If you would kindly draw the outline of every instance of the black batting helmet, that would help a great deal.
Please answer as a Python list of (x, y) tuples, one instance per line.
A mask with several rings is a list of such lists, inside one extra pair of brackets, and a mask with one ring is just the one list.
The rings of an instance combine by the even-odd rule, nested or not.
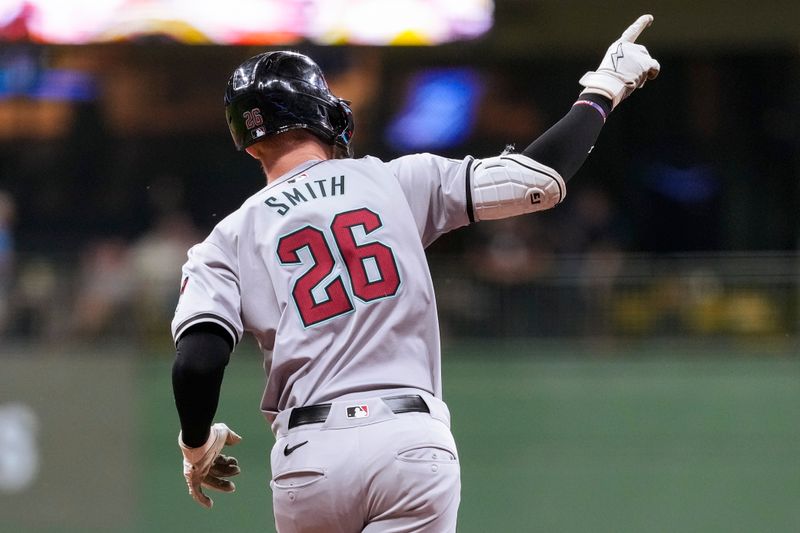
[(227, 121), (236, 147), (240, 151), (269, 135), (279, 134), (292, 129), (303, 128), (310, 130), (328, 144), (339, 146), (349, 154), (354, 125), (349, 103), (332, 94), (318, 65), (308, 57), (299, 53), (287, 51), (275, 51), (260, 54), (247, 60), (236, 69), (229, 79), (224, 99)]

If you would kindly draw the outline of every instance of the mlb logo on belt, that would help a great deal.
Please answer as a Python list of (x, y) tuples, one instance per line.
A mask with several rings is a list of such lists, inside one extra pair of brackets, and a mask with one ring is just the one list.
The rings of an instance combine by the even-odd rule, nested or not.
[(368, 405), (357, 405), (355, 406), (350, 406), (346, 407), (346, 415), (348, 419), (359, 418), (365, 418), (369, 416)]

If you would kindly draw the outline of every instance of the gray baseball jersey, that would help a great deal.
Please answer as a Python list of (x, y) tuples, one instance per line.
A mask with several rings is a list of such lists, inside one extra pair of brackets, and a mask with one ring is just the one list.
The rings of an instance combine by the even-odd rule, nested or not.
[(306, 162), (269, 184), (221, 222), (203, 242), (191, 248), (184, 266), (180, 300), (171, 326), (175, 340), (194, 323), (213, 322), (227, 329), (235, 345), (247, 330), (254, 335), (264, 353), (267, 381), (261, 407), (270, 423), (282, 410), (369, 392), (393, 389), (417, 389), (441, 399), (439, 330), (433, 287), (423, 249), (443, 233), (468, 223), (468, 177), (473, 159), (453, 160), (429, 154), (416, 154), (385, 162), (372, 157)]

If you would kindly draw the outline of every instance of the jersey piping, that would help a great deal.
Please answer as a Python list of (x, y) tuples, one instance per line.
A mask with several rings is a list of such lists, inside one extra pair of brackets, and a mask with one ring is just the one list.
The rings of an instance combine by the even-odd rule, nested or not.
[(218, 315), (211, 313), (201, 313), (185, 320), (176, 328), (175, 337), (175, 341), (176, 345), (182, 335), (190, 326), (204, 322), (211, 322), (221, 326), (230, 334), (233, 341), (233, 346), (236, 346), (240, 340), (237, 334), (235, 327), (226, 319)]
[(472, 188), (471, 182), (472, 180), (472, 164), (474, 163), (474, 159), (471, 159), (466, 169), (465, 181), (466, 187), (466, 209), (468, 217), (470, 224), (474, 223), (475, 221), (473, 209)]

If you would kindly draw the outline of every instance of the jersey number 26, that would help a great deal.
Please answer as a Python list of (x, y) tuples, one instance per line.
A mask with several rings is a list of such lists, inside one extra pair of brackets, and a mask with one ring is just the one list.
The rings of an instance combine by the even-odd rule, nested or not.
[[(352, 228), (361, 226), (367, 235), (382, 227), (380, 216), (366, 208), (337, 214), (330, 225), (336, 247), (345, 265), (353, 295), (362, 301), (367, 302), (395, 295), (400, 284), (400, 279), (395, 258), (391, 248), (377, 241), (361, 244), (356, 243)], [(308, 327), (353, 310), (354, 306), (341, 275), (337, 276), (324, 287), (326, 299), (317, 302), (312, 292), (332, 273), (336, 261), (324, 233), (320, 230), (311, 226), (306, 226), (281, 238), (277, 250), (280, 261), (285, 265), (294, 265), (303, 263), (297, 252), (306, 247), (313, 259), (313, 264), (295, 283), (292, 294), (304, 326)], [(373, 266), (373, 276), (368, 273), (368, 263)]]

